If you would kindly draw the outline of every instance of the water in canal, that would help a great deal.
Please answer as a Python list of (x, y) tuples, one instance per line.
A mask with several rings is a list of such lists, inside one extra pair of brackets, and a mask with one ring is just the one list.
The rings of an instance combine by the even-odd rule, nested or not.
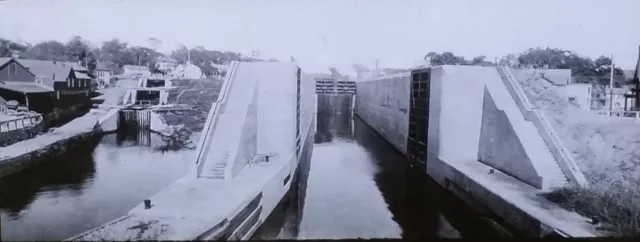
[(348, 114), (319, 113), (317, 117), (317, 132), (315, 136), (315, 146), (310, 164), (301, 164), (296, 185), (289, 193), (288, 197), (282, 201), (253, 239), (329, 239), (352, 238), (456, 238), (462, 237), (481, 238), (496, 238), (504, 236), (492, 228), (472, 209), (449, 193), (445, 191), (423, 173), (410, 168), (405, 158), (401, 155), (383, 138), (358, 118)]
[[(361, 238), (421, 238), (456, 237), (489, 238), (498, 236), (478, 218), (472, 210), (443, 190), (423, 174), (409, 168), (405, 159), (374, 131), (359, 119), (347, 114), (318, 114), (314, 148), (310, 162), (300, 164), (290, 191), (252, 239), (266, 238), (270, 239)], [(92, 228), (121, 216), (148, 196), (152, 195), (185, 173), (192, 159), (193, 151), (157, 151), (166, 144), (157, 136), (143, 133), (125, 138), (112, 133), (88, 143), (77, 151), (15, 175), (0, 179), (0, 210), (2, 214), (2, 238), (6, 240), (60, 240)]]
[(86, 142), (80, 147), (28, 170), (0, 179), (0, 206), (3, 240), (62, 240), (122, 216), (147, 197), (157, 192), (187, 172), (193, 152), (190, 150), (161, 152), (166, 143), (158, 136), (147, 132), (139, 132), (130, 136), (114, 134), (108, 134)]

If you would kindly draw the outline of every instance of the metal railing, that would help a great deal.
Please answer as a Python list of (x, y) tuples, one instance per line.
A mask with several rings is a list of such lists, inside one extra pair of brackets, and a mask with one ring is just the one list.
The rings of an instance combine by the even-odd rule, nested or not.
[(42, 115), (38, 114), (39, 115), (32, 115), (25, 117), (19, 117), (14, 119), (8, 120), (0, 121), (0, 133), (29, 128), (41, 122), (42, 122)]
[(531, 121), (538, 130), (543, 139), (557, 163), (567, 178), (576, 185), (583, 187), (587, 186), (588, 184), (584, 175), (580, 170), (576, 162), (561, 141), (555, 129), (548, 120), (546, 115), (532, 105), (521, 87), (516, 81), (511, 69), (507, 67), (498, 66), (498, 71), (504, 75), (503, 81), (512, 95), (515, 100), (517, 105), (527, 121)]
[(236, 71), (239, 63), (235, 61), (231, 64), (225, 80), (221, 88), (220, 93), (216, 101), (212, 104), (208, 114), (206, 122), (196, 150), (197, 157), (196, 158), (196, 163), (197, 167), (196, 178), (200, 177), (204, 162), (202, 162), (203, 157), (206, 157), (208, 150), (210, 139), (213, 137), (208, 137), (211, 131), (215, 130), (216, 123), (221, 111), (224, 107), (230, 88), (235, 77)]

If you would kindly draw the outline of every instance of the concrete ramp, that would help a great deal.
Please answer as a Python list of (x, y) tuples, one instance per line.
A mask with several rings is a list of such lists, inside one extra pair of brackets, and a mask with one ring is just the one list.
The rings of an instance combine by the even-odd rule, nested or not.
[[(512, 71), (509, 67), (498, 67), (497, 70), (500, 75), (503, 82), (512, 97), (518, 106), (520, 111), (527, 121), (531, 122), (542, 139), (546, 147), (549, 151), (558, 167), (562, 172), (568, 182), (572, 185), (583, 187), (588, 185), (588, 182), (570, 153), (564, 146), (557, 133), (544, 113), (532, 106), (521, 86), (516, 80)], [(570, 79), (570, 70), (546, 70), (542, 73), (548, 77), (544, 78), (551, 83), (569, 83)], [(562, 185), (552, 183), (551, 186), (558, 185)], [(558, 171), (552, 171), (558, 173)]]
[[(290, 130), (295, 123), (295, 117), (287, 114), (295, 113), (295, 106), (280, 104), (295, 102), (295, 95), (297, 66), (285, 63), (276, 63), (260, 62), (254, 63), (239, 62), (233, 63), (223, 86), (217, 102), (212, 105), (202, 137), (197, 148), (198, 178), (218, 179), (229, 180), (238, 173), (253, 160), (266, 156), (295, 152), (292, 148), (296, 137)], [(284, 115), (274, 115), (281, 112)], [(277, 137), (278, 142), (272, 142)], [(291, 134), (282, 134), (286, 131)]]
[(579, 185), (575, 178), (577, 173), (570, 169), (566, 169), (567, 163), (553, 138), (553, 134), (544, 123), (544, 118), (530, 108), (526, 96), (519, 94), (520, 89), (504, 70), (491, 67), (463, 66), (444, 66), (432, 68), (431, 85), (431, 95), (429, 126), (429, 154), (450, 161), (475, 159), (532, 186), (546, 191), (555, 188), (567, 186), (570, 182)]

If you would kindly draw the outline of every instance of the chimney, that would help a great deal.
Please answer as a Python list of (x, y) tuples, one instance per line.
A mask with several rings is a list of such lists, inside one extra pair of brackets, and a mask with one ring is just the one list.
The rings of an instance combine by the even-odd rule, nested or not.
[(12, 53), (11, 56), (12, 58), (17, 59), (19, 58), (19, 54), (17, 53)]

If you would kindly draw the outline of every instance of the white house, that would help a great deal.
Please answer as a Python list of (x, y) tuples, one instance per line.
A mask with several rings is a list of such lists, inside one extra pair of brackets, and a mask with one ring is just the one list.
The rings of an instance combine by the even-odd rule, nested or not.
[(168, 56), (161, 56), (156, 59), (156, 67), (157, 69), (166, 73), (168, 73), (172, 71), (177, 65), (178, 67), (179, 62), (173, 58)]
[(95, 72), (96, 78), (98, 81), (98, 86), (103, 88), (106, 84), (110, 84), (111, 76), (111, 70), (103, 63), (98, 63), (96, 66)]
[(592, 94), (592, 84), (584, 83), (576, 83), (570, 84), (565, 86), (565, 90), (567, 98), (571, 101), (579, 105), (581, 109), (587, 111), (591, 110)]
[(170, 75), (176, 78), (195, 79), (201, 78), (203, 77), (203, 73), (201, 69), (199, 67), (188, 62), (187, 64), (181, 64), (174, 68), (172, 73)]
[(131, 78), (139, 76), (142, 77), (147, 77), (151, 75), (151, 73), (148, 67), (144, 66), (128, 65), (124, 65), (123, 68), (124, 72), (123, 72), (122, 76)]

